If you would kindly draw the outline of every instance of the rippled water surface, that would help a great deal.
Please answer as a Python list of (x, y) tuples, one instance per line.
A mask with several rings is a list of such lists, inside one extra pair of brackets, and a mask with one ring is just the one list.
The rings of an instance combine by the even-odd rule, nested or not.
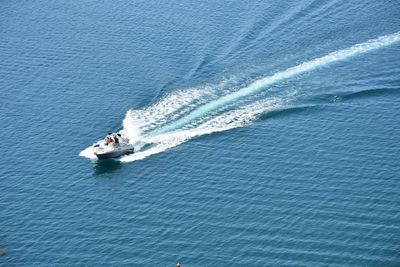
[[(396, 1), (128, 1), (84, 1), (3, 1), (0, 6), (0, 121), (2, 128), (0, 172), (0, 266), (174, 266), (178, 260), (185, 266), (400, 266), (400, 4)], [(116, 160), (95, 161), (90, 146), (107, 133), (124, 128), (135, 144), (149, 143), (136, 153)]]

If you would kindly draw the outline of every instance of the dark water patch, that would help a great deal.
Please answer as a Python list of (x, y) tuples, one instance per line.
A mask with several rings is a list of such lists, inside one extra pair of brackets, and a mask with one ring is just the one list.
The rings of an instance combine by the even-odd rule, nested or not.
[(0, 236), (0, 257), (3, 257), (7, 255), (7, 252), (5, 247), (3, 243), (3, 238), (4, 237)]
[(339, 97), (343, 100), (351, 100), (357, 98), (371, 97), (387, 95), (400, 93), (400, 88), (375, 88), (371, 89), (363, 90), (356, 92), (352, 92), (347, 94), (343, 94), (343, 95)]
[(185, 78), (188, 79), (192, 78), (193, 77), (199, 76), (204, 70), (207, 66), (209, 64), (212, 62), (212, 59), (210, 55), (205, 55), (190, 72), (189, 72)]
[(1, 246), (0, 247), (0, 257), (6, 256), (7, 253), (6, 252), (5, 248)]
[(107, 159), (103, 160), (98, 160), (94, 166), (94, 174), (97, 175), (101, 175), (107, 173), (111, 173), (117, 171), (123, 165), (120, 161), (112, 159)]
[(400, 88), (396, 87), (392, 88), (385, 88), (377, 88), (367, 89), (356, 91), (345, 91), (333, 93), (321, 94), (314, 96), (310, 97), (309, 99), (318, 103), (324, 104), (325, 103), (333, 103), (350, 100), (361, 98), (367, 98), (372, 97), (383, 96), (400, 93)]
[(260, 116), (260, 120), (265, 120), (271, 118), (278, 118), (286, 116), (290, 116), (290, 115), (299, 113), (308, 112), (316, 109), (317, 107), (317, 105), (307, 105), (303, 106), (292, 106), (285, 108), (271, 111), (267, 113)]

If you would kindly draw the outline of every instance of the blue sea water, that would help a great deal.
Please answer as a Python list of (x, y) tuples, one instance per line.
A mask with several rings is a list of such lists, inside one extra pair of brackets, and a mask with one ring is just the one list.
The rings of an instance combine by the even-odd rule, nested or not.
[[(3, 1), (0, 6), (0, 122), (2, 133), (0, 171), (0, 256), (0, 266), (174, 266), (178, 260), (186, 266), (400, 266), (400, 5), (399, 1), (343, 0), (261, 1), (38, 1)], [(98, 161), (91, 159), (90, 145), (122, 127), (136, 140), (153, 144), (118, 160)]]

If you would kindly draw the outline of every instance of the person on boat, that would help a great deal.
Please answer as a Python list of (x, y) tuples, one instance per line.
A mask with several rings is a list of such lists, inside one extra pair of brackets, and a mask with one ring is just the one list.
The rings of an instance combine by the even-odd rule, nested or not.
[(105, 145), (108, 145), (114, 143), (114, 140), (112, 136), (111, 135), (107, 135), (105, 142)]

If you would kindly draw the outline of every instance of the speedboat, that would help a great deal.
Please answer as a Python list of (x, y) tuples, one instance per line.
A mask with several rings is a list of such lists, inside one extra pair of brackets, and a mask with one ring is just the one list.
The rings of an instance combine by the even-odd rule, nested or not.
[(134, 146), (129, 143), (129, 139), (120, 132), (116, 133), (110, 133), (106, 136), (104, 140), (100, 141), (93, 146), (93, 151), (99, 160), (100, 159), (116, 158), (124, 155), (134, 153)]

